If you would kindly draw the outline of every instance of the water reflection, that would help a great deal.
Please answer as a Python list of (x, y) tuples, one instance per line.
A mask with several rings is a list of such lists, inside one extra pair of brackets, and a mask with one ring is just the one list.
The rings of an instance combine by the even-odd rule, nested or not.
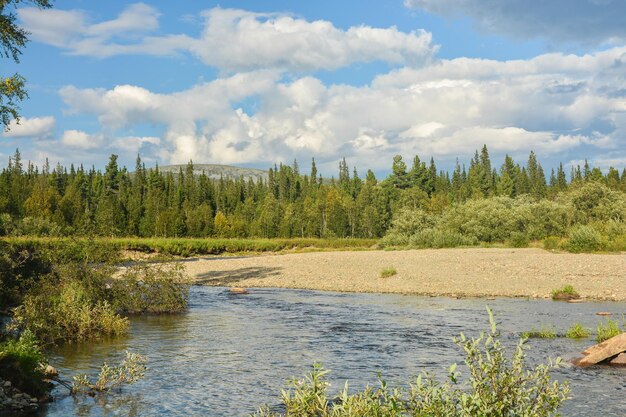
[[(68, 346), (53, 354), (52, 361), (65, 376), (78, 372), (95, 372), (103, 361), (118, 362), (127, 349), (149, 356), (149, 368), (146, 379), (122, 392), (105, 397), (83, 398), (61, 397), (41, 414), (48, 416), (228, 416), (247, 415), (264, 403), (277, 404), (280, 389), (289, 377), (301, 375), (316, 360), (332, 370), (332, 387), (338, 391), (348, 379), (353, 389), (363, 388), (366, 383), (375, 383), (377, 370), (391, 383), (404, 384), (424, 369), (443, 377), (450, 363), (464, 359), (450, 339), (461, 331), (475, 335), (489, 326), (484, 304), (489, 303), (496, 314), (506, 345), (514, 346), (521, 331), (552, 322), (563, 333), (568, 325), (577, 321), (594, 328), (601, 319), (594, 315), (596, 311), (612, 311), (620, 317), (626, 310), (625, 303), (595, 303), (569, 304), (546, 301), (501, 299), (489, 301), (478, 299), (461, 300), (393, 295), (344, 294), (294, 290), (259, 289), (246, 296), (233, 296), (219, 288), (195, 287), (190, 291), (190, 312), (173, 316), (140, 317), (132, 320), (130, 336), (96, 344)], [(611, 368), (580, 369), (568, 367), (555, 376), (571, 380), (573, 400), (569, 402), (563, 414), (569, 416), (595, 415), (600, 410), (607, 415), (622, 415), (626, 385), (626, 370)], [(556, 340), (531, 341), (530, 362), (544, 361), (550, 355), (560, 355), (566, 359), (573, 358), (592, 341)]]

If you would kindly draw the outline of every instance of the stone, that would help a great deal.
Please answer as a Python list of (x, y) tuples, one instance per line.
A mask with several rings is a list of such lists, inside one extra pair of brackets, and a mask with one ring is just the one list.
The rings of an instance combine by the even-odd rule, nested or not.
[(571, 299), (566, 301), (568, 302), (566, 303), (582, 303), (585, 301), (581, 299)]
[(233, 287), (228, 291), (232, 294), (247, 294), (249, 293), (247, 289), (240, 287)]
[(597, 312), (596, 315), (601, 316), (610, 316), (614, 313), (608, 312)]
[(47, 365), (44, 370), (44, 375), (49, 378), (53, 378), (58, 376), (59, 374), (57, 369), (50, 365)]
[(7, 388), (11, 387), (11, 381), (5, 381), (3, 385), (6, 389)]
[(622, 333), (597, 345), (590, 347), (584, 351), (587, 352), (586, 356), (574, 361), (574, 364), (583, 367), (594, 365), (605, 360), (615, 356), (626, 351), (626, 333)]
[(618, 366), (626, 366), (626, 353), (621, 353), (609, 361), (610, 366), (611, 365)]

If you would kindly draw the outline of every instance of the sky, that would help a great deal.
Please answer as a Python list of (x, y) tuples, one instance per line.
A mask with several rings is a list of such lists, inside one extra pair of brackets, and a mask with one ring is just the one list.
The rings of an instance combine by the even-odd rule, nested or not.
[(416, 154), (424, 161), (434, 157), (442, 170), (467, 161), (486, 143), (496, 166), (506, 153), (523, 163), (532, 149), (548, 171), (562, 162), (567, 166), (587, 159), (596, 167), (626, 167), (626, 0), (356, 0), (301, 2), (273, 0), (145, 2), (57, 0), (51, 9), (41, 10), (24, 1), (16, 11), (19, 24), (32, 34), (18, 65), (2, 58), (1, 76), (20, 72), (26, 79), (30, 98), (21, 104), (22, 121), (0, 135), (0, 167), (18, 147), (24, 158), (40, 165), (47, 157), (51, 164), (81, 164), (103, 168), (111, 154), (119, 155), (119, 162), (133, 169), (138, 153), (146, 164), (214, 163), (261, 168), (297, 160), (304, 171), (313, 157), (324, 176), (336, 175), (339, 160), (345, 157), (348, 165), (386, 176), (394, 155), (401, 154), (409, 164)]

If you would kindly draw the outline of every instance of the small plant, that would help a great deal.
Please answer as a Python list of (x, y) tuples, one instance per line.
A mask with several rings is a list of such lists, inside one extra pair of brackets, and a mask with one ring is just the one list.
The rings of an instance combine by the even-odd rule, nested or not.
[(493, 316), (489, 310), (491, 330), (487, 335), (469, 339), (462, 334), (453, 342), (465, 352), (468, 375), (466, 380), (461, 380), (455, 364), (449, 368), (447, 382), (439, 383), (427, 374), (420, 375), (407, 389), (390, 387), (379, 376), (379, 388), (369, 387), (357, 393), (349, 394), (347, 384), (335, 399), (326, 394), (329, 384), (326, 379), (328, 372), (316, 364), (311, 373), (301, 380), (292, 380), (292, 389), (282, 392), (283, 414), (278, 413), (266, 406), (261, 408), (256, 415), (260, 417), (277, 417), (281, 416), (300, 417), (350, 417), (373, 416), (385, 417), (416, 416), (511, 416), (546, 417), (559, 415), (558, 410), (564, 401), (568, 399), (569, 389), (567, 384), (552, 380), (550, 373), (553, 369), (560, 367), (560, 360), (530, 368), (525, 363), (525, 341), (521, 340), (512, 356), (507, 355), (500, 341)]
[(539, 330), (533, 329), (522, 334), (523, 338), (540, 338), (549, 339), (556, 338), (557, 336), (556, 332), (553, 326), (548, 326), (542, 324)]
[(141, 379), (145, 376), (147, 358), (138, 354), (132, 353), (126, 350), (126, 356), (122, 363), (118, 366), (112, 367), (106, 363), (103, 364), (97, 380), (93, 382), (90, 377), (84, 374), (77, 375), (73, 377), (72, 393), (85, 393), (93, 395), (99, 392), (106, 392), (123, 385), (131, 384)]
[(386, 278), (397, 275), (397, 271), (395, 268), (391, 267), (390, 268), (386, 268), (381, 271), (380, 273), (380, 277), (382, 278)]
[(530, 239), (529, 238), (525, 233), (519, 232), (512, 232), (508, 242), (510, 246), (514, 247), (515, 248), (524, 248), (528, 247), (530, 243)]
[(575, 323), (568, 329), (566, 335), (568, 338), (577, 339), (585, 338), (589, 337), (590, 333), (590, 330), (582, 325), (581, 323)]
[(596, 342), (600, 343), (620, 334), (621, 332), (619, 326), (617, 322), (610, 319), (607, 319), (606, 323), (602, 323), (598, 324), (597, 331)]
[(0, 378), (7, 381), (11, 381), (13, 386), (31, 395), (39, 397), (43, 395), (49, 390), (49, 386), (44, 380), (44, 375), (42, 370), (47, 361), (41, 350), (35, 337), (31, 332), (25, 331), (16, 339), (10, 338), (6, 341), (0, 344)]
[(552, 290), (552, 300), (566, 300), (579, 299), (580, 297), (579, 293), (573, 288), (573, 286), (568, 284), (559, 289)]
[(543, 248), (546, 250), (558, 250), (560, 247), (561, 242), (561, 238), (556, 236), (547, 236), (543, 241)]

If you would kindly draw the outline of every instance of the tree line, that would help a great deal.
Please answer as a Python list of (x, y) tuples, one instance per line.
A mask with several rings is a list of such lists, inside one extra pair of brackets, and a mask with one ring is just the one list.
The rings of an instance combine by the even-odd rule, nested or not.
[(400, 155), (393, 157), (390, 176), (379, 181), (370, 169), (362, 179), (355, 167), (351, 172), (344, 158), (340, 162), (337, 178), (324, 179), (317, 171), (314, 158), (308, 174), (302, 174), (296, 160), (291, 166), (283, 164), (270, 168), (267, 179), (224, 178), (212, 179), (204, 173), (197, 174), (191, 161), (176, 174), (146, 167), (138, 156), (134, 172), (118, 165), (117, 156), (112, 154), (104, 171), (77, 166), (51, 168), (47, 162), (40, 168), (28, 162), (25, 167), (18, 149), (0, 175), (0, 234), (136, 236), (149, 237), (350, 237), (377, 238), (385, 234), (395, 213), (403, 209), (419, 209), (435, 214), (466, 201), (501, 196), (515, 197), (525, 195), (537, 200), (554, 198), (558, 194), (578, 185), (590, 182), (599, 182), (614, 190), (626, 191), (626, 172), (611, 168), (605, 173), (587, 163), (573, 168), (567, 174), (561, 164), (547, 176), (533, 151), (523, 166), (507, 155), (499, 168), (493, 167), (487, 147), (483, 146), (481, 152), (476, 151), (468, 166), (457, 163), (452, 172), (437, 169), (434, 158), (427, 163), (415, 155), (409, 168)]

